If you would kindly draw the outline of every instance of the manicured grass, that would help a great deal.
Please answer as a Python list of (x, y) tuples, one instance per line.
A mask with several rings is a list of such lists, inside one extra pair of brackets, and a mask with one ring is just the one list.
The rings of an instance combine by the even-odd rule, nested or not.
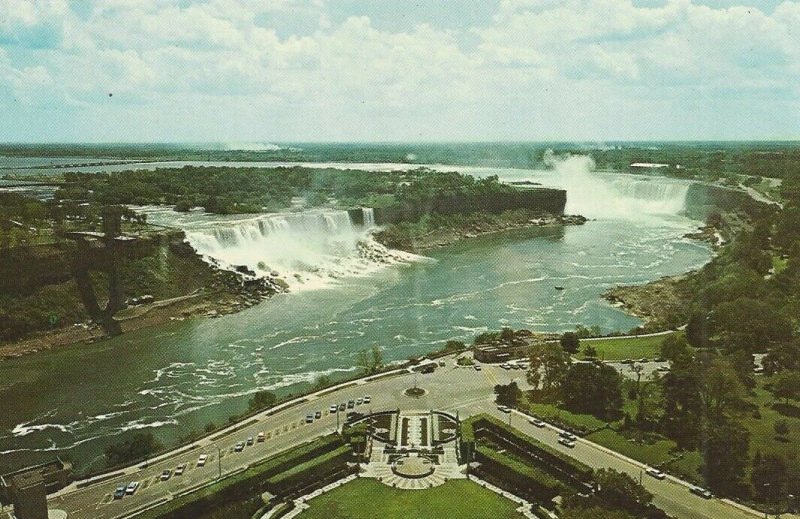
[(572, 425), (576, 428), (584, 428), (592, 430), (605, 426), (605, 422), (591, 415), (585, 414), (578, 414), (565, 410), (559, 408), (553, 404), (539, 403), (529, 403), (530, 412), (540, 417), (546, 421), (550, 418), (557, 418), (564, 422)]
[(580, 351), (577, 357), (582, 359), (585, 358), (583, 351), (586, 346), (590, 345), (596, 349), (598, 353), (597, 358), (603, 360), (609, 360), (613, 361), (618, 360), (647, 358), (650, 359), (660, 356), (660, 346), (663, 341), (669, 334), (655, 336), (600, 339), (601, 340), (584, 339), (580, 341)]
[[(769, 378), (767, 377), (757, 377), (757, 386), (754, 391), (754, 396), (748, 399), (758, 406), (761, 417), (757, 419), (750, 414), (740, 415), (739, 422), (751, 432), (750, 445), (750, 451), (751, 457), (756, 452), (785, 454), (791, 452), (800, 454), (800, 417), (783, 415), (773, 408), (774, 403), (783, 404), (782, 400), (774, 398), (772, 394), (764, 388)], [(785, 441), (779, 440), (774, 430), (774, 423), (780, 420), (785, 420), (789, 427), (789, 433)]]
[(436, 519), (450, 517), (464, 519), (505, 518), (513, 519), (523, 517), (514, 510), (518, 505), (473, 482), (465, 480), (454, 480), (434, 488), (422, 490), (402, 490), (391, 488), (375, 480), (360, 478), (309, 501), (310, 508), (297, 517), (304, 519)]
[(659, 465), (671, 459), (670, 451), (676, 446), (673, 441), (665, 439), (657, 441), (651, 444), (646, 443), (642, 444), (630, 440), (614, 430), (609, 429), (605, 429), (592, 434), (588, 435), (586, 439), (644, 463), (653, 466)]

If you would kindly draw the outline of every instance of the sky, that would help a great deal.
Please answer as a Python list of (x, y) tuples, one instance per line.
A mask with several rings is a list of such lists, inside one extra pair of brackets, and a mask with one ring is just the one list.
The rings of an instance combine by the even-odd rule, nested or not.
[(746, 0), (731, 3), (720, 0), (360, 0), (0, 0), (0, 142), (190, 142), (700, 140), (800, 139), (800, 1)]

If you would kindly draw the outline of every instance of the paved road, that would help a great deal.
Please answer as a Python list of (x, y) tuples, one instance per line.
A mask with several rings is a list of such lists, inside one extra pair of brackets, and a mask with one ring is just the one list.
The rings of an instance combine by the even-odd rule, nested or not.
[[(220, 471), (225, 474), (240, 470), (257, 461), (293, 446), (334, 430), (336, 426), (336, 416), (327, 412), (331, 404), (370, 395), (372, 399), (371, 405), (361, 405), (360, 411), (395, 409), (414, 410), (440, 409), (458, 413), (462, 417), (485, 411), (507, 420), (509, 416), (498, 411), (493, 403), (493, 386), (514, 380), (526, 387), (524, 372), (485, 365), (483, 371), (456, 367), (452, 358), (447, 360), (447, 366), (427, 375), (403, 375), (350, 385), (327, 395), (309, 397), (309, 401), (270, 416), (263, 414), (251, 420), (256, 422), (234, 433), (219, 437), (220, 433), (198, 442), (191, 449), (169, 453), (145, 468), (138, 466), (127, 468), (123, 474), (81, 489), (70, 486), (50, 498), (49, 507), (67, 511), (70, 519), (111, 519), (125, 516), (150, 505), (170, 499), (182, 492), (215, 479)], [(676, 517), (690, 519), (751, 519), (758, 516), (716, 499), (706, 500), (689, 493), (687, 487), (676, 480), (658, 481), (645, 476), (643, 482), (646, 488), (655, 494), (655, 504)], [(548, 444), (562, 448), (570, 455), (595, 468), (609, 467), (626, 472), (638, 479), (642, 465), (583, 440), (573, 449), (563, 448), (556, 443), (557, 433), (553, 428), (539, 429), (530, 425), (524, 415), (515, 412), (510, 418), (512, 425)], [(125, 485), (131, 481), (139, 481), (141, 486), (135, 495), (114, 500), (112, 495), (116, 487)], [(266, 441), (246, 448), (240, 453), (233, 452), (234, 445), (250, 436), (256, 437), (261, 430), (269, 436)], [(182, 462), (187, 464), (186, 473), (161, 482), (159, 476), (164, 469), (173, 469)], [(401, 391), (413, 385), (415, 377), (419, 386), (429, 391), (426, 395), (416, 399), (404, 396)], [(318, 410), (323, 411), (323, 417), (311, 424), (305, 424), (305, 416)], [(205, 467), (195, 467), (199, 454), (210, 456)]]

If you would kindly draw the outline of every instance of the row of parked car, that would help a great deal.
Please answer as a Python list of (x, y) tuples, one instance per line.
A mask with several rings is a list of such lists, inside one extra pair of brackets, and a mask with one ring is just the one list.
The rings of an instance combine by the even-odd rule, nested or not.
[[(575, 448), (577, 437), (573, 434), (567, 431), (559, 431), (558, 443), (568, 448)], [(701, 487), (692, 485), (690, 488), (690, 492), (706, 499), (710, 499), (714, 496), (710, 491)], [(646, 467), (645, 473), (657, 480), (665, 480), (667, 475), (663, 472), (653, 467)], [(542, 428), (546, 427), (546, 423), (542, 420), (536, 417), (529, 418), (529, 423), (538, 428)], [(510, 408), (503, 406), (497, 406), (504, 412), (510, 412)]]
[[(334, 403), (329, 406), (329, 414), (335, 414), (339, 412), (343, 412), (349, 409), (353, 409), (357, 406), (371, 403), (371, 397), (367, 395), (362, 398), (352, 399), (347, 402), (343, 402), (338, 404)], [(315, 419), (319, 419), (322, 415), (322, 411), (318, 411), (313, 414), (310, 413), (306, 415), (306, 423), (312, 423)]]

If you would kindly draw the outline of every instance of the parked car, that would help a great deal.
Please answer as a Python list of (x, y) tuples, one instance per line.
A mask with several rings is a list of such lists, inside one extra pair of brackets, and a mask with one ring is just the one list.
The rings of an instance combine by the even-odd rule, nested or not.
[(354, 408), (355, 406), (355, 401), (353, 400), (349, 400), (347, 404), (347, 408), (350, 409)]
[(264, 442), (265, 440), (265, 434), (262, 430), (262, 432), (259, 432), (257, 436), (257, 442)]
[(364, 404), (369, 404), (371, 402), (371, 398), (368, 394), (367, 396), (365, 396), (363, 400)]
[(136, 491), (138, 488), (140, 484), (137, 480), (132, 482), (127, 485), (125, 492), (128, 495), (133, 495)]
[(706, 499), (711, 499), (714, 495), (709, 491), (701, 487), (697, 486), (693, 486), (691, 487), (690, 488), (690, 492)]
[(569, 448), (573, 448), (577, 445), (575, 441), (565, 437), (559, 437), (558, 439), (558, 443), (564, 446)]
[(530, 423), (538, 428), (544, 428), (546, 424), (545, 423), (545, 422), (538, 418), (533, 417), (535, 418), (530, 419)]
[(208, 459), (208, 455), (207, 454), (204, 454), (200, 455), (197, 462), (197, 466), (199, 467), (203, 467), (206, 463)]
[(477, 371), (481, 371), (482, 369), (481, 365), (480, 364), (476, 364), (475, 363), (474, 368)]
[(165, 481), (171, 478), (172, 474), (172, 471), (168, 469), (167, 469), (163, 471), (160, 477), (161, 481)]
[(186, 463), (182, 464), (175, 468), (174, 475), (178, 476), (182, 475), (185, 472), (187, 465)]
[(497, 406), (498, 410), (499, 410), (504, 413), (510, 413), (511, 411), (511, 409), (507, 406), (503, 405), (499, 405)]
[(345, 403), (340, 403), (339, 406), (338, 410), (341, 411), (345, 411), (347, 407), (347, 404)]
[(575, 441), (578, 439), (577, 438), (574, 434), (567, 431), (563, 431), (559, 433), (559, 438), (563, 438), (571, 441)]
[(308, 423), (313, 423), (314, 419), (314, 415), (312, 414), (307, 414), (305, 419), (305, 423), (310, 424)]
[(654, 478), (659, 480), (663, 480), (666, 478), (666, 474), (659, 470), (651, 467), (650, 467), (645, 470), (647, 474)]
[(126, 487), (122, 486), (121, 487), (117, 487), (113, 495), (114, 499), (122, 499), (124, 496), (126, 492)]
[(362, 404), (363, 402), (363, 398), (359, 398), (356, 400), (356, 404), (357, 406)]
[(235, 453), (236, 452), (242, 452), (245, 446), (245, 443), (243, 442), (237, 442), (234, 448)]
[(698, 486), (691, 486), (689, 490), (692, 493), (706, 499), (711, 499), (714, 495), (708, 490)]
[(336, 404), (332, 404), (329, 408), (329, 413), (332, 414), (336, 413), (338, 409), (338, 407)]

